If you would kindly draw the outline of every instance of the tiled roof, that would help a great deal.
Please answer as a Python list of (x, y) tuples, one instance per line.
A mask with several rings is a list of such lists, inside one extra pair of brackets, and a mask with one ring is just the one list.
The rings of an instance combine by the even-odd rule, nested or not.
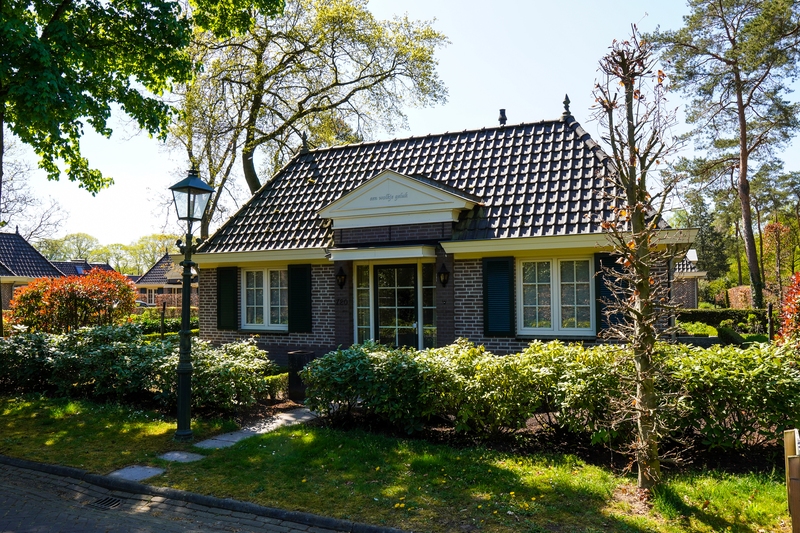
[(137, 285), (163, 285), (167, 283), (166, 273), (173, 268), (173, 262), (168, 253), (167, 253), (148, 270), (145, 274), (141, 276), (137, 282)]
[(35, 278), (42, 277), (62, 277), (63, 273), (49, 261), (20, 235), (16, 233), (0, 233), (0, 262), (2, 266), (0, 270), (0, 275)]
[(348, 145), (299, 153), (199, 249), (203, 252), (232, 252), (329, 247), (332, 243), (331, 221), (319, 218), (318, 211), (386, 169), (439, 184), (444, 188), (481, 199), (482, 204), (462, 214), (454, 229), (453, 240), (486, 239), (600, 233), (598, 215), (606, 215), (604, 190), (609, 186), (604, 179), (606, 156), (572, 117), (557, 120), (386, 141)]
[(675, 263), (673, 268), (676, 276), (695, 277), (704, 277), (707, 272), (700, 271), (694, 262), (690, 260), (685, 256), (680, 262)]
[(53, 261), (52, 263), (62, 272), (67, 276), (76, 275), (85, 275), (92, 269), (97, 268), (102, 270), (111, 271), (115, 270), (111, 266), (105, 263), (88, 263), (87, 261), (74, 260), (70, 261)]

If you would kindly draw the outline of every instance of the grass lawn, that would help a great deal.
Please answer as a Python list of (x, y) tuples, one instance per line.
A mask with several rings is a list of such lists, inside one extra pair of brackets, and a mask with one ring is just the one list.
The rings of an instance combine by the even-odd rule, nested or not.
[[(162, 466), (168, 471), (147, 483), (256, 502), (260, 504), (418, 531), (556, 532), (765, 532), (790, 531), (782, 469), (772, 474), (727, 475), (714, 472), (696, 472), (671, 475), (648, 507), (636, 498), (635, 480), (586, 463), (573, 456), (561, 454), (516, 455), (479, 448), (459, 449), (412, 439), (399, 439), (359, 432), (296, 426), (248, 439), (228, 449), (201, 452), (208, 456), (195, 464), (167, 463), (154, 457), (167, 450), (191, 448), (171, 440), (175, 425), (151, 414), (72, 401), (0, 398), (0, 453), (38, 461), (76, 466), (99, 474), (132, 463)], [(197, 439), (232, 429), (229, 422), (194, 422)]]

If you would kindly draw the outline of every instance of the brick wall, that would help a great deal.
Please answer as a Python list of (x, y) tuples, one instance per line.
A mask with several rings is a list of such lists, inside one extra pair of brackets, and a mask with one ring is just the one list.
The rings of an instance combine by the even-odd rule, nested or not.
[[(235, 331), (217, 331), (216, 300), (216, 292), (217, 282), (215, 269), (201, 269), (199, 281), (199, 311), (200, 337), (217, 345), (231, 342), (256, 336), (258, 346), (268, 351), (271, 359), (280, 365), (287, 365), (287, 353), (296, 350), (309, 350), (320, 356), (335, 349), (335, 271), (333, 265), (312, 265), (312, 333), (278, 333), (243, 330)], [(237, 308), (241, 314), (241, 292), (237, 290)], [(239, 273), (236, 286), (241, 287), (241, 274)]]
[(452, 238), (453, 222), (414, 224), (377, 227), (334, 229), (334, 240), (335, 246), (349, 246), (362, 244), (381, 244), (405, 242), (418, 242), (448, 240)]
[(693, 278), (691, 279), (677, 279), (673, 280), (672, 289), (672, 298), (675, 303), (686, 309), (695, 309), (698, 307), (697, 294), (697, 280)]
[(455, 306), (454, 321), (455, 337), (464, 337), (475, 343), (484, 345), (487, 350), (499, 355), (519, 352), (529, 345), (530, 340), (507, 337), (484, 336), (483, 329), (483, 285), (482, 262), (479, 258), (471, 260), (459, 260), (454, 262), (454, 271), (451, 279), (454, 283), (454, 298)]

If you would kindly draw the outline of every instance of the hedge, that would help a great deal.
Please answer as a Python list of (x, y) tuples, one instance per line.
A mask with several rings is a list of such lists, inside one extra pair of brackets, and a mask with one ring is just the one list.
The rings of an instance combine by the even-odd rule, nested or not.
[[(338, 350), (311, 362), (300, 374), (307, 385), (306, 403), (311, 409), (331, 417), (349, 417), (357, 406), (365, 413), (411, 432), (433, 419), (448, 421), (459, 431), (488, 435), (523, 428), (530, 418), (538, 418), (542, 425), (590, 435), (593, 440), (631, 442), (636, 431), (633, 422), (620, 416), (619, 407), (630, 404), (633, 367), (631, 355), (624, 346), (602, 345), (587, 347), (577, 344), (534, 342), (522, 353), (498, 357), (462, 339), (450, 346), (422, 351), (393, 349), (369, 343)], [(707, 448), (729, 449), (779, 440), (785, 428), (800, 426), (800, 376), (797, 353), (790, 348), (764, 344), (745, 348), (716, 346), (706, 349), (682, 345), (660, 344), (656, 359), (663, 371), (656, 382), (663, 403), (659, 415), (666, 439), (689, 440)]]
[[(727, 320), (732, 320), (734, 324), (747, 323), (749, 315), (754, 315), (760, 325), (765, 332), (768, 324), (767, 315), (767, 310), (763, 309), (681, 309), (677, 311), (676, 318), (682, 322), (700, 322), (714, 327), (718, 329), (722, 321)], [(780, 309), (773, 310), (773, 320), (776, 330), (778, 329)]]
[[(147, 341), (135, 325), (84, 328), (61, 335), (36, 333), (15, 335), (0, 341), (0, 393), (47, 392), (64, 396), (89, 398), (98, 401), (111, 401), (135, 403), (157, 402), (171, 411), (176, 405), (175, 386), (178, 351), (177, 341), (157, 342)], [(216, 349), (204, 341), (194, 340), (192, 348), (193, 376), (192, 406), (196, 409), (228, 412), (251, 406), (259, 399), (279, 395), (283, 387), (281, 379), (268, 378), (279, 371), (265, 351), (258, 349), (252, 340), (228, 344)]]

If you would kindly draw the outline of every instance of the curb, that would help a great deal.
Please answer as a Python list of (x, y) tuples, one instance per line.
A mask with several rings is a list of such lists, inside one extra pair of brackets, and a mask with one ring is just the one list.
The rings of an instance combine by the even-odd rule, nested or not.
[(0, 464), (71, 478), (110, 490), (161, 497), (237, 512), (247, 513), (278, 520), (294, 522), (305, 525), (353, 533), (410, 533), (403, 530), (348, 521), (297, 511), (287, 511), (282, 509), (266, 507), (252, 503), (231, 499), (224, 499), (171, 488), (151, 486), (132, 481), (94, 474), (76, 468), (35, 462), (11, 457), (0, 454)]

